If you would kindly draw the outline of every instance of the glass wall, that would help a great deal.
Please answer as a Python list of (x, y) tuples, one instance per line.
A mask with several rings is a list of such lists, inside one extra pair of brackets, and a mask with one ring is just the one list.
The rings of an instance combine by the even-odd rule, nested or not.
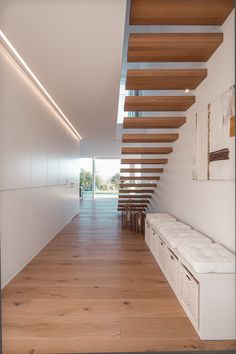
[(82, 190), (83, 198), (104, 197), (118, 197), (119, 185), (120, 159), (100, 158), (96, 159), (90, 158), (80, 158), (80, 185)]
[(120, 163), (120, 159), (95, 159), (95, 197), (117, 197), (119, 188), (119, 181)]
[(93, 196), (93, 159), (91, 158), (80, 158), (80, 185), (82, 188), (83, 192), (83, 198), (92, 198)]

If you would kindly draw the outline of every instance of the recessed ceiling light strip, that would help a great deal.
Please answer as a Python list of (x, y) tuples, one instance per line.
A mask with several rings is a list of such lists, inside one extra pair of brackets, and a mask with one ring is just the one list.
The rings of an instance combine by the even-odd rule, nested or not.
[(62, 111), (43, 86), (35, 75), (19, 54), (11, 43), (1, 30), (0, 31), (0, 42), (4, 47), (10, 55), (17, 63), (21, 68), (34, 84), (40, 91), (50, 104), (56, 111), (78, 139), (82, 139), (82, 138), (75, 128), (73, 126), (69, 120)]

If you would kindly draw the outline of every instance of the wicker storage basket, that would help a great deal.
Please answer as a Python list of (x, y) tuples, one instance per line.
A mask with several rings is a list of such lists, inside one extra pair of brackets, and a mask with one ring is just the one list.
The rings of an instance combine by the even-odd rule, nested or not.
[(182, 265), (180, 267), (180, 277), (181, 281), (180, 288), (181, 296), (188, 310), (190, 316), (197, 328), (199, 327), (199, 284), (197, 281), (187, 269)]
[(167, 248), (166, 250), (165, 259), (166, 274), (167, 274), (169, 279), (168, 279), (172, 287), (176, 292), (178, 294), (179, 294), (180, 288), (180, 264), (175, 254)]

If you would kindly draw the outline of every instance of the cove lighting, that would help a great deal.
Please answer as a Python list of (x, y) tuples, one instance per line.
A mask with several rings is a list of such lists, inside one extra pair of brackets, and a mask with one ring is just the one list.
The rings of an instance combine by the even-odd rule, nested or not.
[(10, 55), (16, 62), (37, 88), (46, 99), (55, 111), (56, 111), (67, 126), (73, 133), (77, 138), (78, 139), (82, 139), (82, 138), (75, 128), (73, 126), (69, 120), (62, 111), (43, 86), (35, 75), (16, 50), (8, 39), (0, 29), (0, 42), (4, 47)]

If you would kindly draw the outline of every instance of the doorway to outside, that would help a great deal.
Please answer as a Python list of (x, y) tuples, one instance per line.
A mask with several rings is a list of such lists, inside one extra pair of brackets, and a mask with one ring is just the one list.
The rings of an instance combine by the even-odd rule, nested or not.
[(118, 197), (119, 183), (120, 159), (100, 158), (80, 158), (80, 186), (81, 194), (82, 198), (99, 198), (106, 197), (116, 198)]

